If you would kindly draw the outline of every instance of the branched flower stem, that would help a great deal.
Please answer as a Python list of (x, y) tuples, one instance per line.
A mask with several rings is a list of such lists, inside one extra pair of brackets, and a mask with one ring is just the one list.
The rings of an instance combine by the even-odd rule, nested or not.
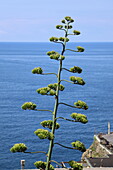
[(62, 68), (63, 71), (63, 69), (70, 72), (72, 72), (70, 70), (66, 68)]
[(74, 108), (78, 108), (80, 107), (73, 106), (62, 102), (58, 103), (61, 104)]
[(54, 41), (54, 43), (58, 43), (63, 45), (64, 47), (64, 44), (62, 42)]
[(40, 75), (51, 75), (52, 74), (57, 76), (57, 74), (55, 73), (43, 73)]
[(63, 145), (59, 143), (53, 143), (56, 144), (68, 149), (74, 149), (75, 151), (75, 148), (70, 147)]
[[(66, 29), (59, 28), (61, 29), (58, 30), (62, 30), (65, 31), (66, 34)], [(69, 34), (68, 33), (68, 35), (69, 35)]]
[[(69, 70), (70, 69), (64, 68), (63, 67), (63, 61), (65, 58), (64, 54), (66, 50), (72, 51), (75, 52), (83, 52), (85, 48), (78, 46), (77, 49), (79, 50), (66, 49), (66, 44), (69, 40), (68, 35), (78, 35), (81, 33), (78, 31), (74, 30), (73, 33), (75, 34), (68, 34), (68, 30), (72, 28), (72, 25), (69, 24), (75, 21), (71, 18), (72, 17), (66, 16), (64, 20), (60, 21), (66, 25), (57, 25), (56, 28), (64, 31), (64, 37), (56, 38), (58, 37), (52, 37), (51, 36), (50, 41), (61, 44), (62, 49), (60, 55), (58, 52), (54, 51), (49, 51), (48, 50), (47, 55), (49, 55), (51, 60), (52, 59), (57, 60), (59, 64), (59, 66), (57, 74), (55, 73), (43, 73), (43, 71), (41, 67), (34, 68), (32, 71), (33, 74), (48, 75), (55, 75), (56, 77), (56, 83), (52, 84), (50, 84), (46, 87), (41, 88), (36, 90), (38, 93), (42, 95), (53, 96), (55, 101), (54, 107), (55, 108), (51, 110), (47, 109), (37, 109), (37, 105), (35, 103), (31, 102), (27, 102), (22, 105), (22, 109), (24, 110), (28, 110), (41, 111), (50, 112), (52, 117), (52, 120), (46, 120), (40, 123), (44, 128), (48, 128), (51, 130), (37, 129), (34, 133), (41, 139), (48, 139), (50, 143), (49, 142), (49, 147), (47, 152), (41, 151), (31, 152), (27, 152), (27, 146), (23, 143), (18, 143), (13, 146), (10, 150), (10, 151), (14, 153), (17, 152), (22, 152), (27, 154), (38, 153), (42, 153), (46, 155), (46, 162), (40, 161), (35, 162), (34, 164), (37, 168), (41, 168), (45, 170), (55, 169), (54, 168), (51, 164), (51, 162), (53, 162), (62, 167), (67, 169), (64, 165), (63, 163), (58, 163), (57, 161), (51, 160), (54, 145), (56, 144), (62, 147), (69, 149), (75, 150), (77, 149), (82, 151), (83, 152), (86, 150), (85, 147), (80, 141), (72, 142), (72, 147), (69, 147), (56, 142), (55, 141), (55, 131), (61, 126), (57, 122), (58, 119), (62, 119), (67, 121), (76, 122), (87, 123), (88, 121), (86, 116), (82, 114), (75, 113), (71, 114), (72, 120), (70, 117), (70, 119), (63, 117), (58, 117), (57, 114), (58, 108), (60, 104), (70, 107), (75, 108), (87, 110), (88, 108), (87, 104), (83, 101), (79, 100), (72, 105), (63, 102), (59, 102), (59, 92), (64, 90), (65, 87), (60, 83), (63, 81), (74, 84), (84, 85), (85, 83), (81, 77), (77, 77), (73, 76), (70, 77), (70, 80), (61, 79), (61, 74), (63, 70), (65, 70), (74, 73), (81, 73), (82, 69), (79, 67), (75, 66)], [(81, 169), (82, 168), (81, 164), (79, 164), (74, 161), (70, 162), (74, 165), (69, 165), (74, 169), (76, 169), (76, 164), (77, 164), (77, 169)]]
[(47, 111), (52, 113), (53, 115), (53, 111), (49, 110), (39, 109), (33, 109), (36, 111)]
[(64, 49), (67, 50), (75, 52), (80, 52), (75, 50), (70, 49)]
[(59, 81), (63, 81), (68, 82), (74, 84), (78, 84), (75, 82), (73, 82), (63, 79)]
[(70, 35), (76, 35), (74, 34), (67, 34)]
[(53, 162), (62, 167), (62, 164), (61, 164), (56, 161), (52, 160), (49, 162)]
[(55, 119), (62, 119), (73, 122), (77, 122), (79, 121), (69, 119), (62, 117), (58, 117)]
[[(57, 113), (59, 102), (59, 92), (61, 79), (62, 65), (62, 60), (59, 60), (60, 64), (59, 62), (59, 67), (57, 77), (57, 81), (58, 85), (56, 91), (55, 103), (54, 107), (53, 118), (53, 124), (51, 132), (54, 136), (55, 132), (55, 130), (56, 120)], [(50, 140), (50, 143), (48, 153), (47, 161), (46, 170), (48, 170), (50, 166), (50, 164), (52, 153), (53, 148), (54, 144), (54, 138)], [(64, 46), (63, 47), (61, 54), (62, 56), (64, 54), (66, 46), (66, 40), (68, 32), (68, 28), (65, 33), (65, 39), (64, 43), (60, 43)]]
[(36, 153), (44, 153), (47, 157), (47, 153), (43, 151), (38, 151), (34, 152), (23, 152), (26, 153), (31, 153), (29, 154)]

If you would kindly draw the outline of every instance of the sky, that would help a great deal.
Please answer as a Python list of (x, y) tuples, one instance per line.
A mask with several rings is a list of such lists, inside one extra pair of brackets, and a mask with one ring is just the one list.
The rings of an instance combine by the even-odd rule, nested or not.
[(80, 31), (82, 33), (78, 36), (71, 36), (71, 41), (84, 42), (113, 42), (113, 0), (0, 0), (0, 42), (48, 42), (50, 37), (54, 36), (57, 37), (64, 36), (64, 32), (55, 28), (57, 25), (61, 24), (61, 20), (66, 16), (72, 17), (75, 21), (73, 24), (73, 29)]

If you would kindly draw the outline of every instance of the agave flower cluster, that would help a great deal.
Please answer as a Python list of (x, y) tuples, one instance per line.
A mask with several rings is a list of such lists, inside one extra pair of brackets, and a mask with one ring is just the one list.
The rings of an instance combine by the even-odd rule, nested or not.
[[(32, 73), (35, 74), (45, 75), (54, 74), (56, 77), (56, 81), (54, 84), (50, 84), (45, 87), (42, 87), (36, 90), (37, 93), (41, 95), (53, 96), (55, 101), (54, 110), (50, 110), (38, 109), (36, 104), (32, 102), (27, 102), (22, 105), (22, 109), (25, 110), (45, 111), (49, 111), (52, 116), (52, 120), (45, 120), (40, 123), (43, 128), (44, 129), (38, 129), (33, 133), (37, 136), (42, 140), (43, 139), (48, 139), (49, 143), (49, 146), (48, 151), (46, 154), (47, 158), (47, 162), (39, 161), (35, 162), (34, 164), (37, 168), (41, 169), (52, 170), (55, 168), (51, 165), (52, 160), (51, 159), (52, 155), (53, 147), (57, 144), (65, 148), (79, 150), (83, 153), (86, 149), (85, 146), (82, 142), (78, 141), (75, 141), (71, 143), (71, 147), (67, 147), (62, 144), (58, 143), (55, 143), (56, 139), (55, 135), (55, 131), (60, 128), (60, 124), (56, 121), (59, 119), (63, 119), (67, 121), (78, 122), (82, 123), (84, 124), (88, 122), (87, 118), (84, 114), (78, 113), (73, 113), (70, 115), (71, 119), (68, 119), (64, 117), (57, 117), (58, 109), (59, 105), (63, 104), (63, 105), (77, 109), (82, 109), (86, 110), (88, 109), (88, 105), (83, 101), (79, 100), (73, 103), (75, 104), (71, 105), (66, 103), (60, 102), (59, 101), (59, 91), (60, 91), (64, 92), (65, 88), (61, 83), (61, 82), (65, 81), (69, 83), (80, 85), (85, 85), (85, 81), (80, 77), (79, 77), (72, 75), (69, 79), (71, 80), (67, 80), (61, 79), (62, 74), (61, 76), (62, 71), (67, 71), (71, 73), (69, 74), (73, 74), (78, 73), (78, 74), (82, 73), (82, 69), (80, 67), (76, 66), (71, 67), (70, 69), (68, 68), (63, 67), (63, 62), (66, 58), (65, 59), (64, 53), (68, 50), (69, 50), (73, 52), (83, 52), (84, 48), (80, 46), (77, 46), (77, 49), (66, 49), (66, 45), (69, 41), (68, 35), (78, 35), (81, 33), (78, 31), (73, 29), (72, 33), (68, 32), (73, 28), (72, 24), (74, 21), (71, 17), (67, 16), (61, 21), (62, 25), (57, 25), (56, 28), (57, 29), (64, 31), (64, 37), (54, 37), (54, 36), (50, 38), (50, 41), (56, 43), (60, 43), (62, 47), (61, 53), (59, 53), (55, 51), (48, 51), (47, 54), (52, 60), (57, 60), (59, 65), (59, 68), (57, 73), (45, 73), (41, 67), (37, 67), (32, 70)], [(15, 144), (10, 150), (12, 151), (10, 152), (26, 152), (27, 148), (26, 144), (20, 143), (19, 144)], [(77, 161), (69, 161), (69, 165), (74, 169), (79, 170), (83, 169), (81, 164), (76, 162)], [(48, 130), (44, 128), (48, 128), (50, 130)]]

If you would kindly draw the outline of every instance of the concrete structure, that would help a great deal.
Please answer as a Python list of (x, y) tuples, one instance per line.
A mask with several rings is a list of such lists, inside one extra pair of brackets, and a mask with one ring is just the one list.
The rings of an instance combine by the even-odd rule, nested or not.
[[(84, 157), (84, 159), (86, 163), (86, 167), (96, 168), (97, 167), (102, 168), (102, 170), (106, 167), (108, 170), (108, 167), (112, 169), (113, 169), (113, 133), (108, 134), (104, 134), (100, 133), (100, 134), (94, 136), (95, 139), (93, 144), (88, 150), (88, 151)], [(93, 153), (93, 149), (94, 151), (95, 149), (94, 154), (88, 154), (91, 148)], [(96, 155), (96, 157), (92, 155), (96, 154), (94, 155)], [(98, 156), (101, 155), (103, 156)]]
[[(101, 168), (83, 168), (83, 170), (113, 170), (113, 168), (105, 167), (107, 168), (103, 168), (99, 167)], [(55, 170), (68, 170), (70, 169), (62, 168), (55, 168)], [(35, 169), (23, 169), (26, 170), (37, 170)], [(19, 170), (21, 169), (17, 169), (15, 170)]]

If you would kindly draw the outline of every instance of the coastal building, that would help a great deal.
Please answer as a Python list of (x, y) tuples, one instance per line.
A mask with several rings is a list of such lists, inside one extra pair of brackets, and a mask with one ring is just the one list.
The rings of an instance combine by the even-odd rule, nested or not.
[(105, 167), (111, 167), (112, 169), (113, 170), (113, 132), (107, 131), (110, 133), (106, 134), (101, 133), (97, 135), (94, 135), (94, 141), (92, 145), (90, 147), (82, 156), (82, 159), (84, 165), (85, 163), (85, 167), (89, 167), (94, 168), (96, 167), (104, 169), (102, 168)]
[(93, 168), (94, 167), (102, 167), (100, 168), (105, 167), (113, 167), (113, 155), (110, 155), (106, 158), (102, 157), (104, 158), (87, 158), (85, 159), (88, 165), (88, 166)]

